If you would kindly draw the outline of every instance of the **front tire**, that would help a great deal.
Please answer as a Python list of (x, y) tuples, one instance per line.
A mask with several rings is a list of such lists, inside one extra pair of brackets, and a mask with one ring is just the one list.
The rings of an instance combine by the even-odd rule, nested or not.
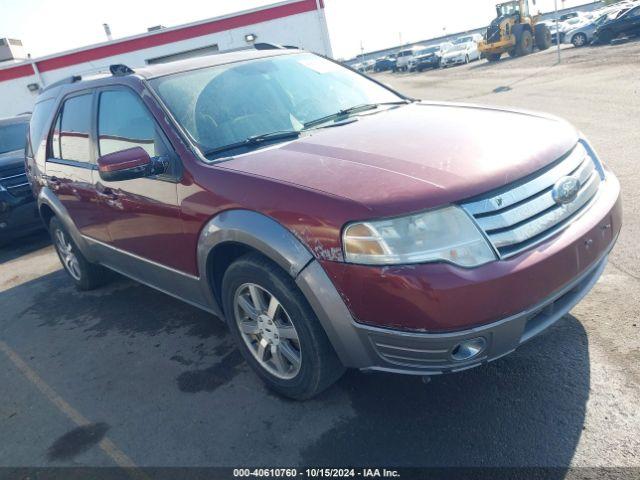
[(614, 37), (613, 33), (611, 30), (605, 29), (598, 36), (598, 43), (605, 44), (605, 45), (610, 44)]
[(243, 356), (247, 362), (268, 387), (282, 395), (297, 400), (312, 398), (327, 388), (340, 378), (345, 370), (333, 349), (315, 314), (291, 277), (276, 265), (261, 255), (252, 253), (244, 256), (234, 262), (225, 273), (222, 284), (222, 297), (225, 314), (233, 337)]
[(529, 30), (523, 30), (520, 34), (518, 38), (517, 44), (515, 50), (517, 56), (524, 56), (533, 53), (533, 36)]
[(107, 279), (108, 273), (104, 267), (89, 262), (84, 256), (58, 218), (54, 216), (50, 221), (49, 226), (49, 230), (55, 249), (62, 264), (65, 270), (72, 280), (78, 290), (85, 291), (94, 289), (104, 284)]
[(501, 58), (501, 54), (495, 53), (497, 54), (487, 54), (486, 57), (489, 62), (496, 62), (500, 60)]

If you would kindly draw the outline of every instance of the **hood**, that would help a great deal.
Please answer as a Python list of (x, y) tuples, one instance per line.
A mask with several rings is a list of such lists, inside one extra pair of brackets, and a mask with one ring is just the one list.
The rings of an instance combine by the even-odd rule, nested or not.
[(15, 151), (7, 152), (0, 154), (0, 167), (11, 166), (17, 164), (24, 163), (24, 159), (25, 159), (23, 150), (17, 150)]
[(565, 121), (524, 112), (507, 111), (486, 107), (437, 103), (417, 103), (361, 117), (359, 121), (337, 127), (318, 130), (309, 135), (285, 144), (249, 153), (219, 164), (219, 167), (275, 180), (349, 199), (366, 207), (372, 215), (389, 216), (423, 210), (467, 199), (514, 182), (552, 163), (574, 147), (578, 139), (577, 131)]

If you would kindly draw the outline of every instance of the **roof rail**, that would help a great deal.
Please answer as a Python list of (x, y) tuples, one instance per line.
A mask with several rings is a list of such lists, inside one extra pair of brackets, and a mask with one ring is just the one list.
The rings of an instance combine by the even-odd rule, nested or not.
[(263, 42), (259, 42), (261, 43), (255, 43), (253, 47), (257, 50), (266, 50), (287, 49), (298, 49), (300, 48), (296, 46), (286, 45), (282, 45), (271, 43)]
[(74, 83), (82, 80), (82, 77), (79, 75), (73, 75), (73, 76), (62, 79), (58, 81), (52, 83), (46, 86), (42, 89), (42, 92), (49, 90), (49, 89), (57, 87), (62, 85)]
[(122, 64), (112, 64), (114, 65), (110, 65), (109, 70), (110, 72), (113, 76), (118, 77), (130, 75), (135, 73), (133, 69), (132, 69), (126, 65)]

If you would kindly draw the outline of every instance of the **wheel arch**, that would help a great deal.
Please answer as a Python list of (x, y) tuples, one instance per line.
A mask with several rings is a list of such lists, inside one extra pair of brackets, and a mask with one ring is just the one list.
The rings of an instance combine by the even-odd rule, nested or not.
[(83, 255), (91, 262), (95, 262), (95, 257), (89, 246), (73, 221), (67, 210), (53, 192), (47, 187), (42, 187), (37, 198), (38, 212), (48, 230), (50, 220), (54, 216), (59, 219)]
[(200, 234), (197, 246), (197, 260), (202, 286), (209, 302), (221, 311), (220, 292), (221, 281), (226, 269), (234, 260), (247, 253), (256, 252), (275, 263), (294, 279), (314, 258), (312, 254), (290, 230), (275, 220), (263, 214), (249, 210), (238, 209), (221, 212), (206, 223)]

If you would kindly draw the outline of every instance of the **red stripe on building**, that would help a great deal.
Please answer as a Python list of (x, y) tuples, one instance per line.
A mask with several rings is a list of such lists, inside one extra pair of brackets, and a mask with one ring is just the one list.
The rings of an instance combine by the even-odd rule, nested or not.
[(5, 69), (0, 71), (0, 82), (14, 79), (32, 75), (35, 75), (35, 72), (30, 64), (22, 64), (15, 67)]
[[(44, 72), (135, 51), (154, 47), (246, 26), (308, 12), (317, 9), (316, 0), (302, 0), (297, 2), (248, 13), (200, 24), (158, 32), (152, 35), (117, 42), (35, 62), (40, 72)], [(0, 82), (34, 74), (32, 67), (28, 65), (21, 66), (0, 70)]]

